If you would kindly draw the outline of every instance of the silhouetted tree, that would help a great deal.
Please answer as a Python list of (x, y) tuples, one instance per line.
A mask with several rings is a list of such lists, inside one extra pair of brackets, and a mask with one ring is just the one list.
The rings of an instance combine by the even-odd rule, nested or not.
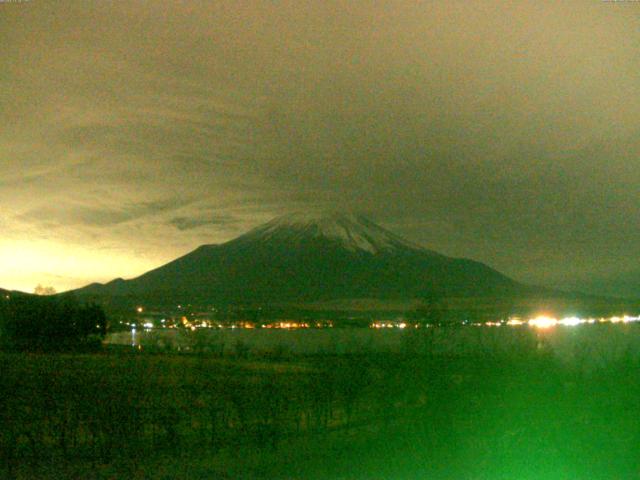
[(448, 308), (444, 299), (439, 297), (431, 296), (426, 296), (419, 301), (415, 308), (407, 313), (408, 320), (427, 325), (439, 325), (447, 321), (448, 317)]
[(35, 287), (34, 292), (34, 294), (39, 295), (54, 295), (57, 293), (55, 288), (51, 286), (43, 286), (39, 284)]
[(4, 298), (0, 305), (0, 339), (5, 348), (21, 350), (55, 350), (93, 346), (94, 348), (106, 334), (107, 320), (103, 311), (98, 305), (81, 305), (73, 296), (46, 296), (14, 295), (9, 298)]

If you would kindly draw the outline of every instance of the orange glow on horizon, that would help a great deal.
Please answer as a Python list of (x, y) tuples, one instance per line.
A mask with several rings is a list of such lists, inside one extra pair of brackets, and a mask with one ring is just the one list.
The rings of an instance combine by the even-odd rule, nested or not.
[(0, 264), (3, 268), (0, 272), (0, 288), (31, 293), (38, 284), (52, 286), (59, 292), (81, 287), (94, 282), (105, 282), (120, 277), (133, 277), (157, 266), (153, 263), (108, 250), (92, 249), (82, 246), (56, 241), (25, 239), (17, 240), (0, 240)]

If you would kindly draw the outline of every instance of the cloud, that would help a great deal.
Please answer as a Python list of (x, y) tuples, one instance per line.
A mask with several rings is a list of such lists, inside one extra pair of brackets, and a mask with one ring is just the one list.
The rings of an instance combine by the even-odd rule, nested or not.
[(126, 204), (116, 209), (100, 207), (63, 205), (47, 206), (30, 210), (23, 214), (18, 216), (17, 219), (25, 222), (38, 223), (47, 228), (66, 228), (76, 225), (95, 227), (109, 227), (177, 210), (189, 205), (193, 200), (177, 199), (163, 199), (163, 200)]
[(211, 225), (216, 226), (233, 224), (237, 221), (232, 217), (228, 215), (215, 215), (213, 216), (196, 218), (182, 217), (174, 217), (168, 223), (181, 231), (192, 230), (203, 226), (207, 226)]
[[(522, 280), (540, 282), (578, 270), (613, 269), (640, 254), (635, 187), (640, 180), (636, 159), (640, 151), (637, 130), (640, 101), (634, 46), (640, 38), (634, 21), (617, 4), (568, 1), (559, 3), (475, 1), (465, 2), (276, 2), (88, 2), (69, 0), (63, 14), (55, 3), (39, 2), (3, 9), (1, 36), (12, 46), (0, 60), (0, 197), (4, 238), (25, 242), (32, 238), (98, 251), (115, 250), (144, 268), (169, 260), (200, 244), (223, 241), (276, 214), (316, 206), (359, 210), (434, 249), (487, 262)], [(100, 278), (125, 275), (106, 264), (98, 269)], [(51, 272), (82, 279), (83, 272)], [(0, 287), (12, 280), (0, 276)]]

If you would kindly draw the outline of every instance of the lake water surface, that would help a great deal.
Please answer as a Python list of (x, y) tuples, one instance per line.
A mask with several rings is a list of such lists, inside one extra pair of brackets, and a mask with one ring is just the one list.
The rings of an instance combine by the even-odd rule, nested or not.
[(217, 352), (232, 355), (240, 346), (251, 354), (276, 353), (283, 355), (393, 353), (424, 353), (428, 351), (440, 355), (488, 355), (517, 354), (527, 349), (546, 350), (563, 361), (595, 366), (600, 363), (619, 359), (629, 355), (640, 355), (640, 324), (631, 323), (627, 324), (607, 324), (581, 325), (572, 327), (558, 326), (547, 329), (539, 329), (524, 325), (491, 327), (467, 326), (436, 327), (416, 329), (329, 328), (319, 329), (203, 329), (195, 331), (179, 329), (168, 329), (111, 333), (107, 339), (107, 344), (128, 345), (150, 350), (193, 352)]

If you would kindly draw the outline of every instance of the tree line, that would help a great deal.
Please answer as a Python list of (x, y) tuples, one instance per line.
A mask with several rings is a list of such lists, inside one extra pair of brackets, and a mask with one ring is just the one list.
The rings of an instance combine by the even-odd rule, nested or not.
[(45, 296), (13, 294), (4, 296), (0, 301), (0, 344), (4, 350), (31, 351), (84, 350), (97, 348), (106, 334), (107, 318), (101, 307), (94, 304), (82, 304), (72, 295)]

